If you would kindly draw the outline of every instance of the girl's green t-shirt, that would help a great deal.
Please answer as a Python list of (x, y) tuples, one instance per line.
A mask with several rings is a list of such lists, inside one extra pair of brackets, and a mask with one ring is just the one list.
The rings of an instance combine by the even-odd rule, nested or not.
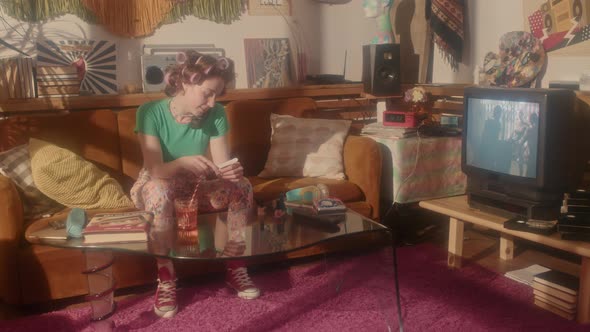
[(224, 108), (221, 104), (216, 103), (214, 107), (209, 110), (201, 128), (197, 129), (191, 128), (190, 124), (181, 124), (176, 121), (169, 110), (170, 98), (149, 102), (140, 106), (136, 114), (136, 123), (135, 132), (147, 135), (158, 137), (162, 150), (164, 162), (169, 162), (184, 156), (197, 155), (204, 155), (207, 151), (210, 139), (213, 138), (223, 136), (228, 132), (229, 128)]

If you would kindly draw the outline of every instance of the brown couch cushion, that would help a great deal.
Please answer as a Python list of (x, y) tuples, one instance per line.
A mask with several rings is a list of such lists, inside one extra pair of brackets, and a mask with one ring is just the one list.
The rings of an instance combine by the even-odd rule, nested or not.
[(257, 177), (248, 177), (253, 187), (255, 199), (259, 201), (268, 201), (278, 198), (281, 194), (293, 189), (323, 183), (327, 185), (331, 195), (339, 198), (345, 202), (351, 202), (364, 200), (364, 195), (357, 185), (345, 180), (341, 180), (310, 178), (282, 177), (281, 178), (269, 179)]
[(97, 110), (95, 111), (82, 111), (64, 115), (24, 116), (12, 117), (4, 121), (0, 121), (0, 152), (15, 146), (28, 143), (30, 137), (38, 138), (50, 142), (74, 152), (87, 160), (92, 161), (108, 172), (121, 169), (119, 142), (116, 114), (110, 110)]
[(136, 179), (143, 164), (143, 159), (140, 145), (137, 136), (134, 131), (136, 123), (136, 109), (130, 109), (121, 111), (117, 114), (117, 118), (119, 130), (119, 140), (122, 159), (122, 169), (124, 174), (133, 178)]

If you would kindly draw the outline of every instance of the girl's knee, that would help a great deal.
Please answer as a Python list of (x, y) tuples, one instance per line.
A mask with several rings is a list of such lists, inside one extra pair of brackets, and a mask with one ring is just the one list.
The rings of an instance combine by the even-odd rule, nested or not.
[(169, 181), (161, 179), (151, 179), (144, 185), (142, 194), (145, 208), (145, 210), (153, 212), (158, 217), (168, 217), (172, 216), (173, 210), (173, 192), (171, 184)]
[(153, 194), (151, 195), (169, 196), (172, 192), (172, 185), (170, 181), (163, 179), (150, 179), (143, 187), (144, 193)]
[(235, 181), (235, 186), (237, 190), (246, 194), (248, 194), (252, 192), (253, 190), (253, 188), (250, 182), (247, 178), (243, 177), (236, 182)]

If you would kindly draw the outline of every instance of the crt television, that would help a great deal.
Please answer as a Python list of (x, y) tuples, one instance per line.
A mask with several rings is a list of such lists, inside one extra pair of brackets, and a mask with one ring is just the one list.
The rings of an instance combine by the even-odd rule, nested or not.
[(590, 117), (576, 107), (576, 95), (572, 90), (556, 89), (477, 87), (465, 88), (462, 148), (462, 168), (468, 179), (468, 201), (471, 206), (510, 217), (520, 215), (534, 219), (549, 220), (557, 218), (564, 193), (577, 188), (581, 181), (588, 158), (590, 125)]

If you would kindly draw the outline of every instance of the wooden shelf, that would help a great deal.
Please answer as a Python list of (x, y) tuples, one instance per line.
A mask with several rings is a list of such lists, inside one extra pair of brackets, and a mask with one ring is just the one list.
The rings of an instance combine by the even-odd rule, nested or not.
[[(164, 93), (141, 93), (139, 94), (64, 97), (48, 98), (16, 99), (0, 102), (0, 106), (4, 113), (37, 112), (42, 112), (66, 110), (101, 109), (120, 109), (137, 107), (146, 102), (166, 97)], [(236, 100), (255, 99), (278, 99), (300, 97), (308, 97), (316, 99), (352, 97), (360, 97), (363, 91), (363, 84), (339, 84), (335, 85), (316, 85), (282, 88), (262, 89), (229, 89), (224, 96), (218, 98), (218, 102), (225, 103)]]

